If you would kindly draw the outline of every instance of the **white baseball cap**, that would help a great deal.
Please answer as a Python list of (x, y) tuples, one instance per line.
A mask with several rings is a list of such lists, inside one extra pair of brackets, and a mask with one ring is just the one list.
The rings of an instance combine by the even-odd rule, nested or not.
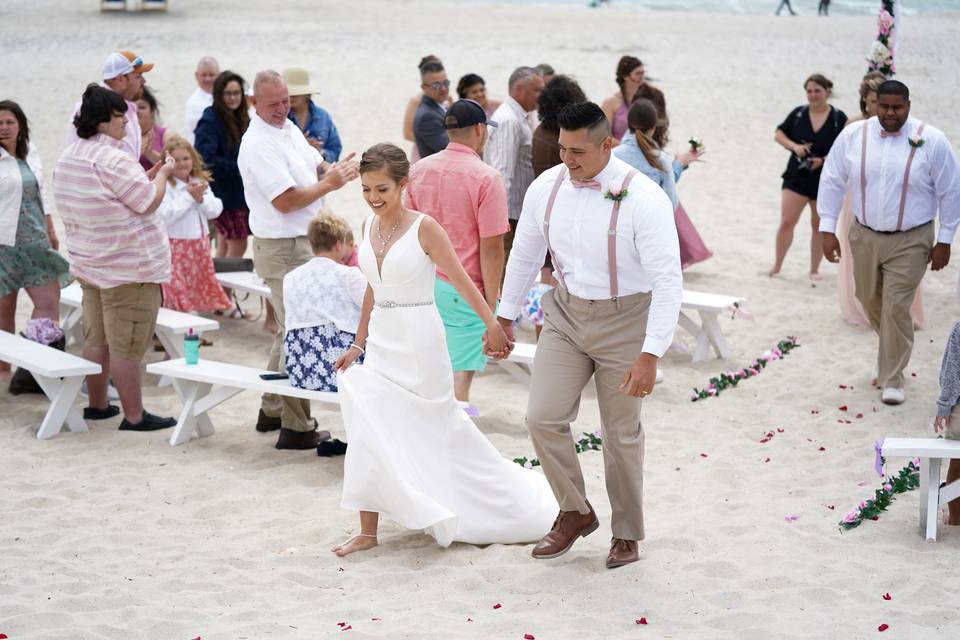
[(108, 56), (103, 65), (102, 70), (102, 80), (110, 80), (128, 74), (134, 71), (134, 66), (128, 58), (119, 52), (113, 52)]

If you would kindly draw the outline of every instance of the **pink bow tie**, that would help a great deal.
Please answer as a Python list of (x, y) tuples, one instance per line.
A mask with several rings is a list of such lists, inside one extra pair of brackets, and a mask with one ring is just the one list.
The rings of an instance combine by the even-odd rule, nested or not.
[(890, 132), (882, 128), (881, 127), (880, 134), (881, 138), (894, 137), (900, 136), (903, 131)]
[(574, 187), (578, 189), (587, 188), (597, 191), (601, 191), (601, 185), (598, 181), (591, 179), (587, 180), (577, 179), (571, 179), (571, 182)]

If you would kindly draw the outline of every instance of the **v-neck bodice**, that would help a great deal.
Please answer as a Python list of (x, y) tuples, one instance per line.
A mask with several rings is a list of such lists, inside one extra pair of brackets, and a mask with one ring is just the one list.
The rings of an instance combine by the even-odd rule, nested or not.
[(379, 269), (371, 235), (376, 216), (372, 214), (364, 224), (364, 238), (359, 249), (359, 265), (374, 291), (376, 302), (418, 303), (433, 301), (436, 269), (435, 265), (419, 243), (419, 229), (424, 217), (423, 213), (419, 216), (402, 235), (387, 250)]

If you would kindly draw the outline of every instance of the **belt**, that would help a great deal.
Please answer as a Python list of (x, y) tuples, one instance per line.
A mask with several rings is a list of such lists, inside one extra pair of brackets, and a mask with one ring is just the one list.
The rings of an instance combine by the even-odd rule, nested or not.
[(930, 224), (932, 224), (932, 220), (922, 224), (908, 229), (894, 230), (878, 230), (863, 224), (857, 221), (861, 226), (873, 232), (886, 235), (911, 231), (915, 229), (918, 229)]
[(417, 302), (405, 303), (401, 303), (390, 300), (383, 301), (374, 302), (376, 307), (391, 309), (389, 308), (419, 307), (424, 306), (430, 306), (435, 303), (432, 301)]

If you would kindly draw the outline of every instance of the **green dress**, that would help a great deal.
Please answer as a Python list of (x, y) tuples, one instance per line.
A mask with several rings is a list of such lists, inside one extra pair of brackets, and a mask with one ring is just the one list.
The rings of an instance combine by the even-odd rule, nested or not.
[(44, 211), (37, 180), (26, 161), (18, 159), (22, 184), (22, 197), (15, 242), (15, 246), (0, 245), (0, 297), (22, 289), (43, 286), (56, 281), (60, 287), (66, 286), (71, 280), (68, 262), (50, 246)]

